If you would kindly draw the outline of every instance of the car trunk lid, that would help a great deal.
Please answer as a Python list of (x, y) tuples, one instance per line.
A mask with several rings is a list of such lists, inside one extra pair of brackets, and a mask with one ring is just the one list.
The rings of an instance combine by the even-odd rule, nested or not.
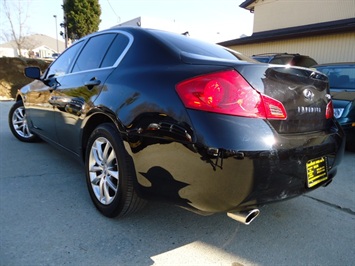
[(329, 91), (329, 84), (327, 76), (319, 72), (307, 68), (284, 65), (261, 64), (243, 61), (228, 60), (203, 56), (182, 53), (182, 58), (185, 63), (203, 65), (218, 65), (233, 68), (238, 71), (251, 86), (262, 94), (266, 95), (281, 102), (285, 107), (287, 114), (287, 119), (283, 120), (271, 119), (268, 120), (278, 133), (286, 134), (322, 131), (329, 129), (331, 125), (331, 121), (327, 117), (327, 112), (334, 111), (330, 105), (331, 97)]
[(330, 102), (330, 96), (328, 86), (328, 78), (324, 75), (318, 72), (305, 68), (271, 65), (261, 64), (259, 65), (246, 65), (236, 67), (237, 71), (242, 74), (245, 79), (257, 90), (261, 93), (282, 102), (287, 112), (287, 119), (283, 120), (269, 120), (270, 123), (278, 133), (300, 133), (326, 130), (329, 126), (329, 120), (326, 116), (327, 109), (331, 108), (328, 103)]

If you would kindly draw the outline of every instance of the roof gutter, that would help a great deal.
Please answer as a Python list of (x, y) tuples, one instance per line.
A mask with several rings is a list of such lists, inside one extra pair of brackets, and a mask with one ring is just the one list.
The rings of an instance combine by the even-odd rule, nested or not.
[(252, 11), (250, 10), (254, 8), (255, 7), (248, 7), (255, 2), (257, 1), (255, 0), (248, 0), (244, 1), (241, 5), (240, 3), (239, 7)]
[(246, 37), (222, 42), (217, 44), (224, 46), (229, 46), (243, 44), (248, 44), (258, 42), (274, 41), (278, 40), (295, 38), (312, 36), (328, 34), (335, 33), (339, 33), (355, 31), (355, 18), (349, 18), (351, 19), (346, 19), (334, 21), (312, 24), (280, 29), (273, 30), (253, 33), (250, 37)]

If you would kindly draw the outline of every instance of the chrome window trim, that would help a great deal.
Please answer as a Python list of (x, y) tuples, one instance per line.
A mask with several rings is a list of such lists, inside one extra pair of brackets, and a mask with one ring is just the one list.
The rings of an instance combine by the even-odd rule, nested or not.
[(126, 32), (122, 31), (116, 31), (120, 34), (122, 34), (126, 36), (127, 38), (128, 36), (129, 41), (127, 45), (126, 46), (126, 47), (116, 61), (112, 67), (117, 67), (127, 53), (129, 49), (132, 45), (133, 41), (134, 40), (133, 35), (130, 34)]
[[(70, 68), (70, 72), (62, 76), (69, 76), (75, 74), (86, 72), (90, 72), (94, 71), (105, 70), (113, 68), (116, 68), (123, 59), (132, 45), (134, 40), (134, 39), (133, 35), (124, 31), (118, 30), (108, 30), (110, 31), (105, 31), (95, 34), (90, 35), (82, 41), (84, 41), (84, 43), (82, 47), (76, 56), (74, 61), (75, 63), (72, 64)], [(83, 50), (87, 42), (93, 37), (94, 37), (105, 34), (109, 34), (110, 33), (121, 34), (126, 36), (127, 38), (128, 36), (128, 43), (126, 47), (113, 65), (108, 67), (98, 68), (87, 70), (75, 72), (71, 72), (82, 50)]]

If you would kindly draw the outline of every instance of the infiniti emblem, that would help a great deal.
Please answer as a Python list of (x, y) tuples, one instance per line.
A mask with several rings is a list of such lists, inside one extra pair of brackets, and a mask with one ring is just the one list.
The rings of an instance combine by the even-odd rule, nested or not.
[(309, 89), (305, 89), (304, 91), (303, 89), (303, 94), (306, 99), (308, 100), (312, 100), (314, 96), (314, 93)]

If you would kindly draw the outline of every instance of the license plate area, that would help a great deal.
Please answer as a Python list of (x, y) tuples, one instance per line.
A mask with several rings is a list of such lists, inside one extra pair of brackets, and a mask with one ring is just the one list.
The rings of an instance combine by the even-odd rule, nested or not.
[(318, 158), (307, 161), (306, 165), (307, 173), (307, 188), (311, 188), (324, 181), (328, 179), (327, 166), (327, 158), (325, 157), (322, 157)]

